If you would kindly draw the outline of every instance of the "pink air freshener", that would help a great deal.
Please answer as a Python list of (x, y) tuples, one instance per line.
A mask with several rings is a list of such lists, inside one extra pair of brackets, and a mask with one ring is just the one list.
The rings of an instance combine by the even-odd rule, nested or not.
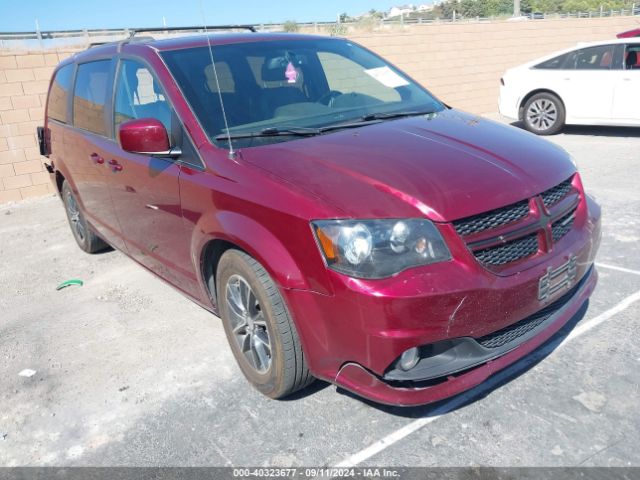
[(287, 83), (296, 83), (298, 77), (298, 73), (294, 66), (290, 61), (286, 67), (285, 76), (287, 79)]

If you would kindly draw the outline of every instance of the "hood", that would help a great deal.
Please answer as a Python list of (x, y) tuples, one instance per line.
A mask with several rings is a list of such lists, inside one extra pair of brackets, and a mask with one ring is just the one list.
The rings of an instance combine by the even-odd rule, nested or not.
[(243, 149), (241, 158), (316, 196), (335, 208), (337, 217), (367, 218), (426, 217), (435, 221), (450, 221), (504, 206), (533, 196), (565, 180), (575, 171), (575, 167), (564, 150), (527, 132), (455, 110), (448, 110), (431, 115), (387, 121), (363, 127), (259, 147)]

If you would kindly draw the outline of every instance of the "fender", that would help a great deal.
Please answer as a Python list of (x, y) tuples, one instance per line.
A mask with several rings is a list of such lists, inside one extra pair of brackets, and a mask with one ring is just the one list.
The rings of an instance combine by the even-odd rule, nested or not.
[[(192, 260), (202, 278), (202, 267), (204, 247), (207, 243), (213, 240), (224, 240), (236, 245), (261, 263), (277, 284), (283, 288), (290, 289), (312, 290), (307, 276), (303, 274), (297, 263), (277, 237), (262, 225), (249, 217), (230, 211), (220, 211), (207, 215), (203, 215), (194, 229), (191, 242)], [(202, 284), (206, 285), (206, 281), (201, 278)], [(325, 290), (318, 293), (327, 293)]]

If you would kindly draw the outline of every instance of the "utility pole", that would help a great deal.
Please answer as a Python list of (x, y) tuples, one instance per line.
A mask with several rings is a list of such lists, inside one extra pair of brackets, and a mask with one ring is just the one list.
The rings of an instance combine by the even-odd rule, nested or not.
[(520, 0), (514, 0), (514, 4), (513, 15), (514, 17), (518, 17), (521, 16), (520, 5)]

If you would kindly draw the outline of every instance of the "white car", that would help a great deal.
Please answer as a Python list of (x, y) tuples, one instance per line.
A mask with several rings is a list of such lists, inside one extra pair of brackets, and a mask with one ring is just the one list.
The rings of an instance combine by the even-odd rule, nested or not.
[(544, 57), (506, 71), (501, 80), (499, 111), (504, 116), (522, 121), (526, 129), (537, 134), (546, 135), (557, 133), (565, 124), (590, 125), (640, 126), (640, 38), (624, 38), (614, 40), (585, 44)]

